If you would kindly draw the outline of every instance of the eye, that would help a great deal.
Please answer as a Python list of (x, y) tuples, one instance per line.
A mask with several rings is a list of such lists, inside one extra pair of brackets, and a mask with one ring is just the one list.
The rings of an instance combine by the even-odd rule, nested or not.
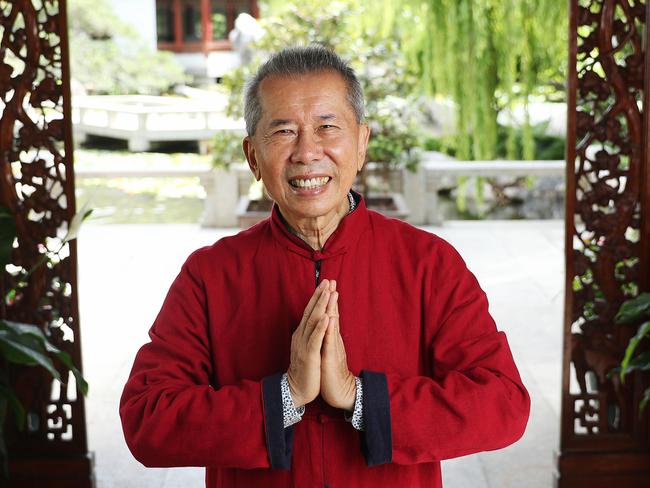
[(337, 126), (326, 124), (320, 126), (321, 129), (331, 129), (336, 127)]
[(279, 129), (273, 134), (284, 135), (289, 135), (293, 133), (294, 132), (290, 129)]

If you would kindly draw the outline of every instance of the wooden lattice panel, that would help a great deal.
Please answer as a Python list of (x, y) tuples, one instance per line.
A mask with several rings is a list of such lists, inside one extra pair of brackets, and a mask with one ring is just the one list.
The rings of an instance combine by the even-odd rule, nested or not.
[[(3, 318), (41, 325), (54, 343), (71, 355), (75, 364), (81, 366), (76, 273), (76, 248), (74, 242), (64, 245), (57, 266), (42, 266), (27, 279), (25, 273), (40, 259), (45, 248), (57, 250), (75, 211), (74, 184), (73, 178), (65, 2), (56, 0), (15, 0), (0, 2), (0, 90), (2, 114), (0, 125), (0, 202), (15, 214), (19, 246), (14, 250), (13, 265), (9, 266), (2, 281), (2, 295), (16, 287), (16, 296), (1, 305)], [(77, 392), (72, 374), (67, 387), (53, 380), (42, 370), (33, 367), (11, 370), (12, 379), (28, 412), (27, 432), (8, 431), (11, 461), (54, 458), (85, 458), (87, 452), (83, 399)], [(28, 283), (22, 288), (20, 282)]]
[(619, 365), (634, 327), (615, 325), (614, 319), (621, 302), (640, 293), (643, 273), (642, 247), (650, 244), (643, 241), (642, 208), (647, 155), (643, 103), (648, 84), (644, 65), (647, 42), (645, 38), (646, 5), (638, 0), (572, 0), (571, 24), (572, 46), (570, 55), (569, 110), (567, 196), (567, 301), (565, 324), (565, 352), (562, 423), (562, 450), (588, 448), (591, 452), (648, 447), (647, 418), (639, 418), (637, 407), (642, 389), (641, 377), (626, 386), (610, 371)]

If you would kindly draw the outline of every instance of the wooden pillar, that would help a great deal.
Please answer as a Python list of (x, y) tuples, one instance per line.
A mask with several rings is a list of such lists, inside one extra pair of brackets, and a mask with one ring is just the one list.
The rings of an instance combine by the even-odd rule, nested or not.
[[(650, 108), (650, 84), (650, 57), (646, 57), (644, 64), (644, 82), (643, 105), (644, 109), (643, 130), (642, 155), (643, 162), (640, 173), (640, 189), (641, 193), (640, 202), (642, 211), (641, 216), (640, 242), (644, 243), (641, 247), (639, 253), (641, 270), (646, 270), (641, 275), (639, 280), (642, 290), (650, 291)], [(650, 5), (646, 4), (646, 29), (650, 29)], [(646, 31), (645, 35), (646, 41), (645, 52), (650, 53), (650, 32)]]
[(173, 0), (172, 10), (173, 8), (174, 32), (174, 39), (173, 43), (176, 50), (180, 51), (184, 43), (183, 36), (183, 0)]
[(202, 47), (204, 52), (207, 53), (209, 50), (209, 46), (212, 40), (212, 30), (211, 7), (211, 0), (200, 0), (201, 26), (202, 24)]
[(257, 19), (259, 18), (259, 5), (258, 0), (249, 0), (249, 7), (251, 16), (252, 16)]
[(641, 416), (637, 406), (648, 381), (647, 375), (638, 374), (622, 385), (616, 375), (609, 374), (620, 362), (629, 339), (637, 327), (616, 325), (614, 318), (622, 301), (650, 289), (650, 228), (649, 111), (650, 73), (646, 59), (650, 38), (644, 31), (649, 24), (647, 4), (632, 0), (570, 0), (567, 161), (566, 252), (566, 278), (561, 439), (556, 486), (563, 488), (650, 486), (650, 432), (648, 410)]

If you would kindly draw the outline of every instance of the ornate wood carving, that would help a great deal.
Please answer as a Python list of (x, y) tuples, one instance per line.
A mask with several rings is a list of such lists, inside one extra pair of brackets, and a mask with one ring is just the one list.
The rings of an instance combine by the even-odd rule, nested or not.
[(563, 487), (628, 485), (644, 486), (650, 483), (650, 446), (648, 415), (639, 416), (638, 403), (648, 379), (639, 375), (623, 386), (617, 376), (607, 374), (619, 364), (634, 327), (615, 325), (614, 318), (621, 303), (650, 287), (648, 196), (648, 111), (644, 109), (650, 84), (644, 58), (650, 41), (645, 32), (648, 14), (646, 4), (638, 0), (571, 0), (567, 151), (566, 284), (561, 443), (558, 485)]
[[(75, 202), (71, 134), (68, 51), (65, 0), (12, 0), (0, 2), (0, 90), (2, 113), (0, 121), (0, 202), (14, 213), (17, 227), (19, 247), (15, 249), (12, 266), (2, 279), (2, 296), (16, 285), (23, 275), (41, 258), (44, 246), (56, 250), (75, 212)], [(35, 367), (11, 370), (13, 381), (28, 412), (27, 432), (8, 431), (12, 478), (11, 486), (92, 486), (91, 465), (87, 450), (83, 397), (77, 392), (72, 375), (65, 375), (69, 382), (67, 387), (51, 380), (46, 373)], [(15, 320), (41, 325), (56, 345), (70, 353), (75, 363), (81, 367), (76, 270), (76, 247), (74, 241), (65, 246), (60, 254), (61, 261), (54, 267), (42, 266), (29, 277), (27, 288), (20, 288), (12, 301), (2, 304), (2, 316)]]

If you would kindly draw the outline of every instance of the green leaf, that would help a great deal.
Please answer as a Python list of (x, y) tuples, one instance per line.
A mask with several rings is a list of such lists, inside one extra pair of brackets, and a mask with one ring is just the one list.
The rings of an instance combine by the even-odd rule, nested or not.
[[(25, 423), (25, 411), (21, 403), (14, 393), (12, 389), (6, 385), (0, 383), (0, 398), (5, 398), (12, 410), (16, 421), (16, 425), (19, 430), (23, 430)], [(1, 420), (4, 422), (4, 419)]]
[(631, 338), (627, 347), (625, 353), (624, 357), (621, 363), (621, 372), (620, 376), (622, 381), (624, 382), (625, 372), (628, 367), (636, 348), (641, 340), (650, 333), (650, 320), (640, 325), (636, 334)]
[(43, 342), (47, 342), (47, 338), (41, 328), (37, 326), (32, 324), (28, 324), (7, 320), (0, 320), (0, 330), (7, 330), (18, 335), (26, 335), (31, 336)]
[(88, 393), (88, 384), (83, 377), (81, 373), (74, 365), (72, 360), (70, 356), (67, 352), (60, 350), (48, 343), (48, 351), (55, 355), (66, 367), (69, 370), (73, 373), (77, 382), (77, 386), (85, 397)]
[(67, 235), (63, 238), (62, 245), (76, 238), (80, 227), (83, 221), (84, 221), (92, 214), (93, 210), (88, 208), (89, 204), (87, 201), (78, 212), (73, 217), (69, 224)]
[(641, 294), (633, 299), (623, 302), (615, 318), (615, 323), (623, 324), (635, 322), (646, 317), (650, 317), (650, 293), (646, 292)]
[(627, 367), (624, 371), (620, 368), (614, 368), (613, 372), (618, 372), (623, 371), (623, 372), (624, 376), (634, 371), (646, 371), (650, 370), (650, 351), (645, 351), (631, 359)]
[(0, 330), (0, 350), (8, 361), (17, 364), (21, 364), (30, 366), (37, 365), (44, 367), (54, 378), (60, 380), (60, 374), (56, 369), (51, 359), (47, 356), (43, 344), (36, 341), (31, 337), (15, 335), (5, 330)]
[(4, 270), (4, 267), (11, 262), (13, 245), (16, 235), (16, 229), (14, 216), (4, 207), (0, 207), (0, 269)]
[[(66, 368), (72, 372), (76, 379), (79, 390), (86, 396), (88, 392), (88, 385), (81, 373), (75, 366), (68, 352), (62, 351), (51, 343), (47, 338), (45, 334), (38, 326), (10, 321), (0, 320), (0, 335), (3, 330), (9, 330), (25, 340), (28, 338), (38, 341), (42, 346), (42, 350), (54, 356), (61, 361)], [(56, 376), (54, 377), (60, 380), (60, 377)]]

